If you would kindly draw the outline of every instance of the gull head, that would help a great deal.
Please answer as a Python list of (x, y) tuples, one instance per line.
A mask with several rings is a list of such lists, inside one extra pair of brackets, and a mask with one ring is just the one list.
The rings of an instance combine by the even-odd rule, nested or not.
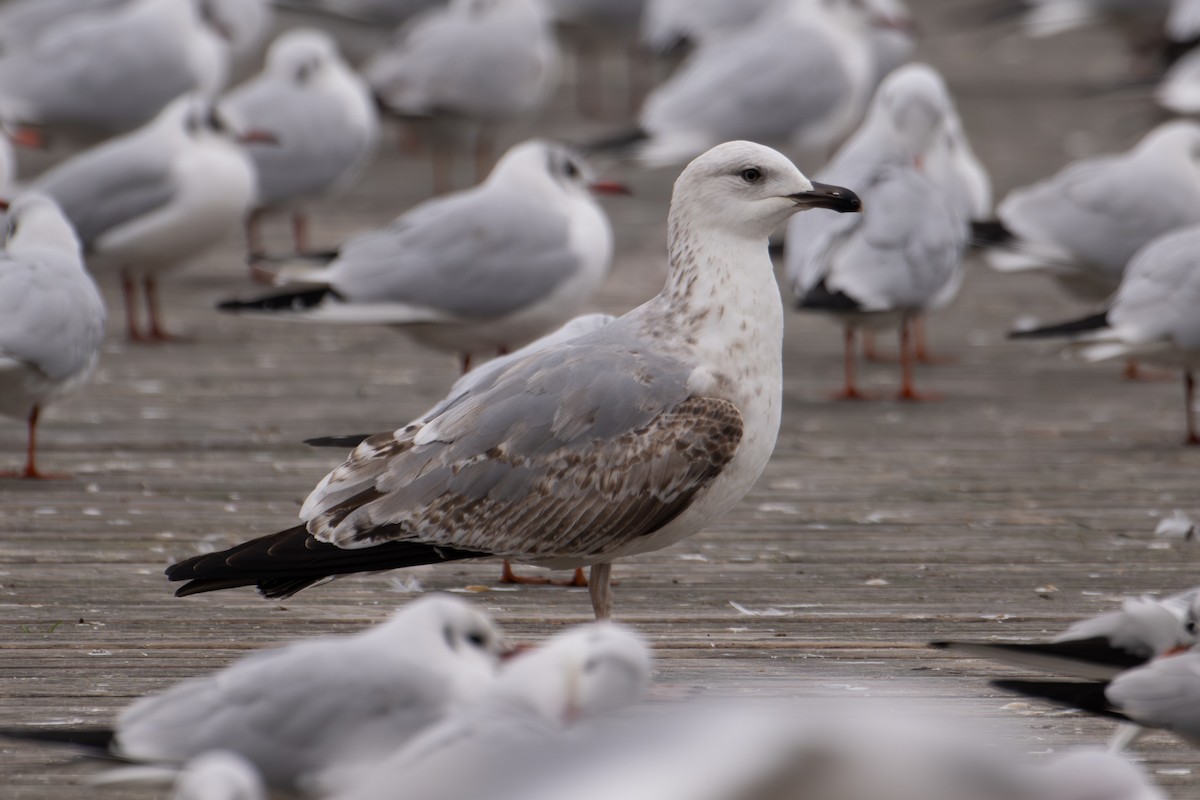
[(300, 86), (310, 85), (329, 65), (341, 61), (334, 40), (324, 32), (313, 29), (296, 29), (279, 36), (272, 44), (266, 56), (267, 72), (281, 80)]
[(4, 217), (6, 222), (3, 235), (3, 249), (10, 254), (19, 257), (23, 249), (32, 248), (51, 249), (78, 254), (81, 248), (74, 229), (54, 200), (43, 194), (35, 192), (25, 192), (8, 204)]
[(627, 627), (605, 622), (576, 626), (552, 638), (536, 650), (522, 655), (505, 664), (494, 687), (494, 697), (501, 701), (530, 709), (549, 722), (565, 726), (580, 719), (592, 718), (627, 706), (640, 698), (650, 681), (650, 656), (648, 647), (640, 636)]
[(683, 171), (675, 183), (670, 214), (672, 231), (686, 229), (719, 231), (731, 235), (764, 240), (791, 215), (802, 210), (822, 208), (843, 212), (861, 212), (861, 202), (854, 192), (846, 188), (812, 182), (783, 155), (768, 147), (747, 141), (733, 141), (716, 146), (692, 161)]
[(218, 750), (204, 753), (191, 760), (181, 772), (176, 782), (174, 800), (266, 800), (267, 792), (263, 779), (253, 765), (243, 757), (232, 752)]
[(598, 180), (595, 170), (576, 152), (560, 144), (538, 139), (531, 139), (513, 146), (500, 159), (488, 177), (488, 183), (500, 183), (549, 196), (588, 197), (589, 193), (612, 194), (627, 194), (628, 190), (619, 184)]
[(953, 102), (942, 78), (935, 70), (925, 64), (910, 64), (895, 70), (881, 83), (873, 101), (870, 113), (870, 124), (884, 126), (906, 156), (915, 158), (927, 153), (949, 120), (955, 117)]

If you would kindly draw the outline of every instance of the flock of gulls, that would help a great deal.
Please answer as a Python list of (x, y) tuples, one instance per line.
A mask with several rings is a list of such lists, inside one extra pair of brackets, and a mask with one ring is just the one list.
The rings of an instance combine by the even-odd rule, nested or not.
[[(247, 281), (218, 311), (300, 324), (389, 326), (458, 360), (463, 375), (431, 410), (389, 431), (323, 437), (310, 444), (351, 450), (279, 532), (188, 558), (167, 568), (180, 596), (246, 587), (279, 599), (337, 577), (467, 559), (504, 559), (504, 580), (526, 582), (508, 562), (576, 570), (598, 622), (561, 631), (534, 648), (514, 644), (483, 611), (448, 595), (417, 598), (375, 628), (267, 649), (128, 705), (110, 728), (10, 727), (2, 735), (68, 747), (110, 765), (95, 781), (173, 783), (178, 800), (257, 800), (270, 794), (360, 800), (573, 795), (728, 800), (847, 798), (1149, 800), (1163, 795), (1122, 753), (1144, 728), (1162, 728), (1200, 744), (1200, 593), (1135, 598), (1044, 643), (936, 642), (934, 646), (1051, 673), (1051, 678), (996, 681), (999, 688), (1121, 721), (1110, 748), (1029, 761), (980, 736), (916, 714), (882, 723), (836, 706), (654, 698), (651, 646), (633, 630), (612, 622), (614, 561), (669, 546), (699, 531), (740, 501), (767, 467), (780, 428), (784, 313), (822, 314), (845, 332), (845, 378), (838, 399), (865, 399), (855, 368), (881, 331), (899, 335), (898, 400), (919, 401), (915, 365), (929, 360), (924, 318), (955, 301), (971, 247), (1002, 273), (1043, 272), (1094, 310), (1085, 317), (1011, 332), (1014, 338), (1062, 337), (1081, 358), (1163, 365), (1183, 372), (1186, 444), (1197, 445), (1194, 374), (1200, 355), (1200, 124), (1175, 118), (1149, 131), (1130, 151), (1077, 161), (997, 203), (944, 77), (912, 59), (919, 21), (897, 0), (12, 0), (0, 6), (0, 163), (6, 218), (0, 261), (0, 412), (28, 425), (26, 464), (11, 478), (50, 479), (37, 460), (38, 421), (49, 403), (85, 387), (100, 357), (108, 313), (96, 282), (120, 282), (126, 338), (148, 346), (174, 338), (160, 302), (160, 281), (228, 236), (245, 236)], [(996, 0), (969, 10), (979, 24), (1018, 26), (1038, 38), (1090, 23), (1117, 25), (1165, 110), (1200, 111), (1200, 2), (1160, 0)], [(665, 285), (655, 297), (617, 317), (585, 312), (611, 270), (614, 230), (595, 194), (627, 192), (593, 166), (615, 162), (676, 171), (669, 206)], [(323, 249), (309, 235), (308, 210), (355, 185), (394, 129), (405, 157), (428, 162), (434, 194), (384, 226)], [(609, 86), (591, 64), (598, 52), (626, 56), (633, 114), (622, 128), (593, 120), (594, 137), (569, 144), (534, 138), (496, 152), (510, 125), (538, 112), (573, 63), (580, 113), (596, 113)], [(19, 177), (11, 148), (51, 144), (72, 153), (39, 176)], [(291, 227), (292, 252), (267, 253), (262, 225), (282, 219)], [(451, 189), (459, 155), (470, 154), (477, 185)], [(645, 74), (670, 74), (651, 89)]]

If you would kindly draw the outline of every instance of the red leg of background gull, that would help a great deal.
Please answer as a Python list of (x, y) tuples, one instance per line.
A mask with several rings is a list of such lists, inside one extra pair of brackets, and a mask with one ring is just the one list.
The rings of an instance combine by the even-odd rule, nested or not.
[(1185, 414), (1187, 429), (1186, 445), (1200, 445), (1200, 435), (1197, 431), (1195, 420), (1194, 404), (1195, 398), (1195, 379), (1192, 371), (1186, 369), (1184, 373), (1185, 395)]
[(1137, 380), (1141, 378), (1138, 362), (1134, 359), (1128, 359), (1125, 364), (1122, 376), (1124, 380)]
[(46, 473), (40, 471), (36, 464), (37, 438), (37, 426), (40, 414), (40, 408), (36, 406), (31, 410), (27, 420), (27, 452), (26, 465), (22, 471), (12, 471), (0, 472), (0, 477), (14, 477), (43, 480), (52, 479), (69, 479), (71, 475)]
[(301, 210), (295, 210), (292, 214), (292, 218), (293, 246), (296, 253), (307, 253), (309, 248), (308, 227), (308, 218), (306, 213)]
[(460, 355), (460, 362), (461, 374), (464, 375), (470, 371), (472, 364), (472, 354), (468, 352), (465, 352)]
[(913, 351), (910, 319), (903, 320), (899, 329), (899, 337), (901, 373), (902, 381), (897, 399), (916, 402), (934, 400), (939, 398), (935, 395), (916, 392), (913, 371), (915, 359)]
[(177, 341), (182, 340), (183, 337), (169, 333), (162, 324), (158, 300), (156, 282), (154, 278), (147, 277), (143, 279), (143, 284), (149, 317), (149, 323), (148, 340), (158, 342)]
[(832, 394), (831, 398), (835, 400), (861, 400), (868, 398), (857, 389), (855, 372), (856, 364), (856, 351), (855, 332), (853, 328), (846, 328), (844, 334), (844, 385), (841, 391)]
[(121, 272), (121, 277), (127, 324), (127, 338), (134, 342), (143, 342), (145, 339), (139, 329), (137, 315), (137, 305), (139, 299), (137, 295), (135, 279), (125, 272)]

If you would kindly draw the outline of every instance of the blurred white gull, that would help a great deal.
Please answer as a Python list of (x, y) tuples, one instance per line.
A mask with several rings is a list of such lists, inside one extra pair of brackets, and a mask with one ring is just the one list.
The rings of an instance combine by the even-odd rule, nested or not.
[[(490, 166), (495, 124), (533, 112), (547, 99), (557, 83), (559, 58), (549, 13), (541, 0), (452, 0), (446, 7), (433, 9), (399, 30), (394, 42), (366, 63), (362, 72), (383, 107), (399, 116), (474, 123), (477, 178)], [(433, 146), (435, 191), (444, 191), (449, 185), (444, 141), (449, 131), (435, 131)]]
[(1170, 111), (1183, 115), (1192, 115), (1200, 113), (1200, 49), (1193, 49), (1169, 68), (1156, 90), (1156, 98), (1159, 104)]
[[(855, 330), (899, 327), (902, 380), (899, 399), (920, 400), (913, 383), (909, 320), (950, 302), (962, 278), (962, 258), (967, 244), (970, 209), (958, 205), (969, 195), (939, 184), (923, 169), (927, 155), (942, 141), (944, 125), (954, 116), (953, 103), (939, 74), (925, 65), (911, 65), (897, 70), (882, 83), (864, 123), (819, 177), (851, 186), (862, 196), (867, 212), (858, 217), (837, 217), (825, 214), (794, 218), (788, 225), (786, 244), (786, 272), (798, 309), (830, 313), (845, 327), (845, 382), (838, 399), (860, 399), (854, 371)], [(939, 167), (938, 178), (958, 174), (950, 167)]]
[[(135, 0), (9, 0), (0, 11), (0, 48), (5, 53), (31, 48), (47, 30), (74, 22), (75, 18), (90, 14), (100, 18), (131, 4)], [(206, 6), (203, 11), (212, 28), (228, 40), (235, 60), (246, 59), (254, 55), (269, 30), (273, 17), (268, 0), (205, 0)]]
[(869, 37), (870, 21), (864, 9), (848, 3), (829, 4), (818, 0), (786, 0), (765, 11), (753, 23), (726, 36), (705, 40), (667, 81), (648, 95), (640, 115), (638, 131), (600, 143), (600, 147), (633, 144), (640, 159), (655, 166), (683, 161), (722, 141), (740, 138), (796, 148), (807, 160), (822, 163), (831, 149), (859, 121), (873, 88), (874, 66)]
[(1097, 302), (1108, 298), (1117, 288), (1131, 258), (1142, 247), (1161, 234), (1200, 222), (1200, 124), (1175, 120), (1156, 127), (1127, 153), (1077, 161), (1047, 180), (1011, 192), (999, 205), (996, 216), (1004, 227), (986, 258), (995, 269), (1006, 272), (1043, 271), (1081, 299)]
[(84, 385), (96, 366), (104, 334), (105, 310), (99, 292), (83, 264), (79, 240), (57, 206), (47, 197), (34, 193), (21, 194), (8, 208), (0, 262), (0, 414), (28, 422), (27, 461), (19, 475), (28, 478), (51, 477), (39, 471), (36, 461), (36, 438), (39, 416), (48, 403)]
[[(77, 231), (92, 272), (119, 272), (124, 289), (128, 337), (135, 341), (161, 341), (171, 338), (165, 329), (157, 302), (157, 276), (210, 248), (238, 227), (254, 202), (254, 168), (221, 119), (204, 99), (190, 95), (177, 98), (147, 126), (76, 155), (37, 178), (32, 187), (55, 198)], [(137, 324), (137, 282), (144, 288), (150, 321), (145, 331)], [(243, 132), (242, 141), (270, 139), (259, 131)]]
[(326, 268), (284, 268), (278, 275), (280, 282), (301, 284), (299, 289), (257, 300), (223, 303), (221, 309), (287, 320), (397, 326), (423, 345), (459, 354), (466, 373), (475, 354), (488, 355), (521, 346), (577, 314), (609, 274), (613, 243), (609, 219), (591, 195), (591, 188), (614, 189), (616, 185), (596, 182), (590, 168), (568, 150), (556, 144), (533, 140), (512, 147), (481, 186), (424, 202), (404, 214), (386, 228), (350, 238)]
[(231, 55), (210, 4), (204, 0), (132, 0), (118, 8), (76, 15), (46, 29), (33, 46), (11, 52), (0, 59), (0, 118), (21, 123), (45, 125), (70, 132), (105, 135), (129, 131), (149, 121), (179, 94), (196, 91), (212, 99), (225, 84)]
[(408, 21), (420, 13), (444, 4), (447, 0), (275, 0), (275, 6), (291, 10), (306, 11), (310, 9), (318, 9), (336, 17), (343, 17), (348, 20), (365, 24), (387, 26), (394, 28)]
[(597, 618), (610, 616), (610, 577), (613, 559), (659, 549), (696, 533), (742, 498), (763, 471), (774, 447), (781, 411), (783, 310), (766, 243), (771, 232), (793, 214), (812, 207), (859, 211), (859, 199), (846, 189), (811, 183), (783, 155), (755, 143), (727, 142), (693, 161), (675, 182), (668, 222), (669, 260), (666, 285), (659, 295), (591, 334), (537, 351), (513, 364), (432, 419), (370, 437), (316, 487), (301, 510), (302, 524), (226, 551), (190, 559), (168, 568), (168, 579), (189, 581), (176, 594), (187, 595), (239, 585), (256, 586), (263, 595), (289, 595), (327, 576), (493, 556), (558, 568), (591, 567), (589, 590)]
[(1099, 797), (1108, 800), (1167, 800), (1165, 793), (1154, 784), (1142, 769), (1116, 753), (1093, 748), (1072, 750), (1052, 757), (1046, 762), (1029, 768), (1028, 775), (1040, 789), (1039, 800), (1094, 800)]
[(1200, 445), (1200, 432), (1195, 421), (1195, 372), (1200, 364), (1200, 226), (1195, 225), (1158, 237), (1134, 255), (1115, 295), (1103, 312), (1074, 321), (1011, 334), (1011, 338), (1071, 337), (1071, 348), (1087, 360), (1132, 359), (1183, 369), (1186, 429), (1185, 445)]
[(260, 214), (280, 210), (292, 212), (294, 247), (298, 253), (308, 250), (305, 205), (346, 188), (357, 179), (371, 156), (378, 138), (380, 122), (367, 84), (340, 58), (333, 39), (321, 31), (307, 29), (285, 32), (271, 45), (263, 73), (226, 94), (218, 108), (237, 130), (268, 130), (277, 141), (245, 148), (254, 163), (257, 179), (256, 209), (247, 220), (247, 247), (252, 254), (263, 251), (256, 229)]
[(396, 787), (403, 784), (406, 794), (426, 800), (455, 800), (492, 794), (525, 772), (541, 767), (566, 747), (569, 730), (637, 702), (650, 682), (650, 652), (644, 640), (630, 629), (604, 622), (574, 627), (546, 641), (534, 651), (518, 655), (504, 665), (497, 679), (480, 698), (418, 735), (389, 758), (369, 768), (353, 770), (335, 767), (318, 782), (325, 788), (349, 787), (326, 795), (332, 800), (390, 800), (396, 796)]
[(1197, 644), (1200, 615), (1200, 589), (1191, 589), (1165, 598), (1146, 595), (1124, 598), (1121, 609), (1077, 621), (1048, 642), (993, 641), (989, 642), (936, 642), (933, 646), (981, 657), (1081, 678), (1108, 679), (1122, 671), (1146, 663), (1152, 659)]
[(180, 773), (175, 783), (174, 800), (268, 800), (267, 788), (254, 765), (242, 756), (226, 750), (215, 750), (200, 755), (188, 762)]
[(85, 746), (134, 761), (179, 766), (211, 750), (229, 750), (251, 762), (274, 791), (293, 791), (329, 767), (368, 764), (387, 756), (458, 705), (486, 692), (506, 651), (498, 630), (487, 616), (463, 601), (437, 594), (414, 600), (378, 625), (356, 633), (312, 638), (253, 653), (216, 672), (182, 681), (163, 692), (137, 700), (119, 714), (114, 729), (66, 729), (47, 726), (3, 730), (0, 735), (28, 740)]
[(719, 37), (747, 26), (756, 20), (761, 13), (779, 0), (740, 0), (734, 3), (727, 0), (646, 0), (640, 27), (640, 38), (644, 46), (656, 53), (669, 53), (686, 46), (695, 46), (714, 37)]

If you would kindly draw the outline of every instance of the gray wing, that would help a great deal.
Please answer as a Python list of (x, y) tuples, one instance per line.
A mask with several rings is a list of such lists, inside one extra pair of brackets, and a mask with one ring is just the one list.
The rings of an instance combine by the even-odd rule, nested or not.
[(176, 193), (167, 154), (151, 144), (149, 138), (135, 135), (88, 150), (49, 171), (35, 182), (31, 188), (51, 196), (59, 205), (75, 229), (85, 249), (90, 249), (101, 236), (121, 225), (168, 204)]
[(345, 105), (329, 94), (274, 80), (261, 80), (245, 86), (228, 94), (221, 105), (240, 130), (262, 130), (270, 132), (278, 142), (248, 145), (244, 148), (255, 164), (259, 190), (259, 205), (268, 207), (290, 201), (315, 197), (333, 189), (360, 165), (369, 153), (375, 140), (372, 132), (358, 129), (347, 122)]
[(839, 252), (826, 281), (829, 291), (841, 291), (858, 301), (867, 310), (920, 309), (930, 305), (944, 288), (955, 280), (965, 250), (968, 232), (965, 219), (950, 207), (932, 182), (911, 168), (885, 168), (883, 180), (864, 196), (864, 205), (870, 209), (862, 215), (862, 222)]
[(640, 118), (645, 131), (657, 135), (697, 131), (717, 141), (742, 138), (760, 141), (788, 140), (806, 126), (820, 125), (831, 111), (839, 106), (851, 89), (838, 54), (824, 35), (812, 29), (775, 28), (760, 26), (702, 45), (669, 81), (649, 95)]
[(1052, 244), (1073, 254), (1084, 263), (1093, 265), (1114, 276), (1119, 276), (1134, 253), (1157, 235), (1196, 222), (1196, 190), (1174, 171), (1149, 171), (1146, 161), (1135, 161), (1127, 157), (1113, 157), (1075, 164), (1049, 180), (1014, 192), (1001, 204), (998, 213), (1003, 222), (1020, 237)]
[(10, 359), (32, 366), (53, 380), (63, 380), (88, 368), (94, 361), (102, 340), (105, 317), (103, 303), (94, 284), (81, 266), (54, 262), (64, 257), (58, 253), (47, 253), (42, 261), (25, 263), (0, 254), (0, 361)]
[(495, 187), (424, 204), (398, 219), (391, 227), (350, 240), (329, 269), (329, 283), (349, 303), (391, 302), (427, 308), (467, 318), (486, 319), (505, 316), (545, 297), (580, 268), (579, 259), (570, 248), (568, 219), (520, 192), (500, 191)]
[(1164, 728), (1189, 737), (1200, 737), (1200, 654), (1188, 653), (1181, 655), (1159, 659), (1144, 666), (1118, 675), (1107, 687), (1105, 695), (1115, 708), (1135, 721), (1151, 727)]
[(1191, 227), (1161, 237), (1141, 251), (1131, 263), (1109, 311), (1109, 325), (1118, 331), (1123, 340), (1133, 344), (1143, 344), (1159, 340), (1168, 341), (1180, 349), (1200, 349), (1200, 227)]
[(182, 762), (209, 750), (233, 750), (253, 760), (270, 784), (287, 787), (299, 776), (322, 767), (323, 762), (365, 731), (399, 743), (439, 718), (448, 700), (446, 681), (433, 670), (423, 670), (411, 664), (398, 671), (395, 660), (363, 648), (364, 640), (339, 637), (304, 642), (252, 655), (217, 673), (181, 682), (161, 694), (139, 700), (127, 708), (118, 718), (117, 737), (120, 753), (143, 760)]
[(524, 358), (427, 422), (368, 439), (312, 492), (300, 513), (312, 536), (351, 550), (397, 539), (528, 559), (595, 556), (655, 531), (687, 507), (694, 495), (717, 476), (734, 455), (742, 437), (743, 423), (737, 408), (727, 401), (693, 396), (687, 387), (689, 366), (653, 352), (619, 329), (629, 325), (618, 320), (600, 331)]

